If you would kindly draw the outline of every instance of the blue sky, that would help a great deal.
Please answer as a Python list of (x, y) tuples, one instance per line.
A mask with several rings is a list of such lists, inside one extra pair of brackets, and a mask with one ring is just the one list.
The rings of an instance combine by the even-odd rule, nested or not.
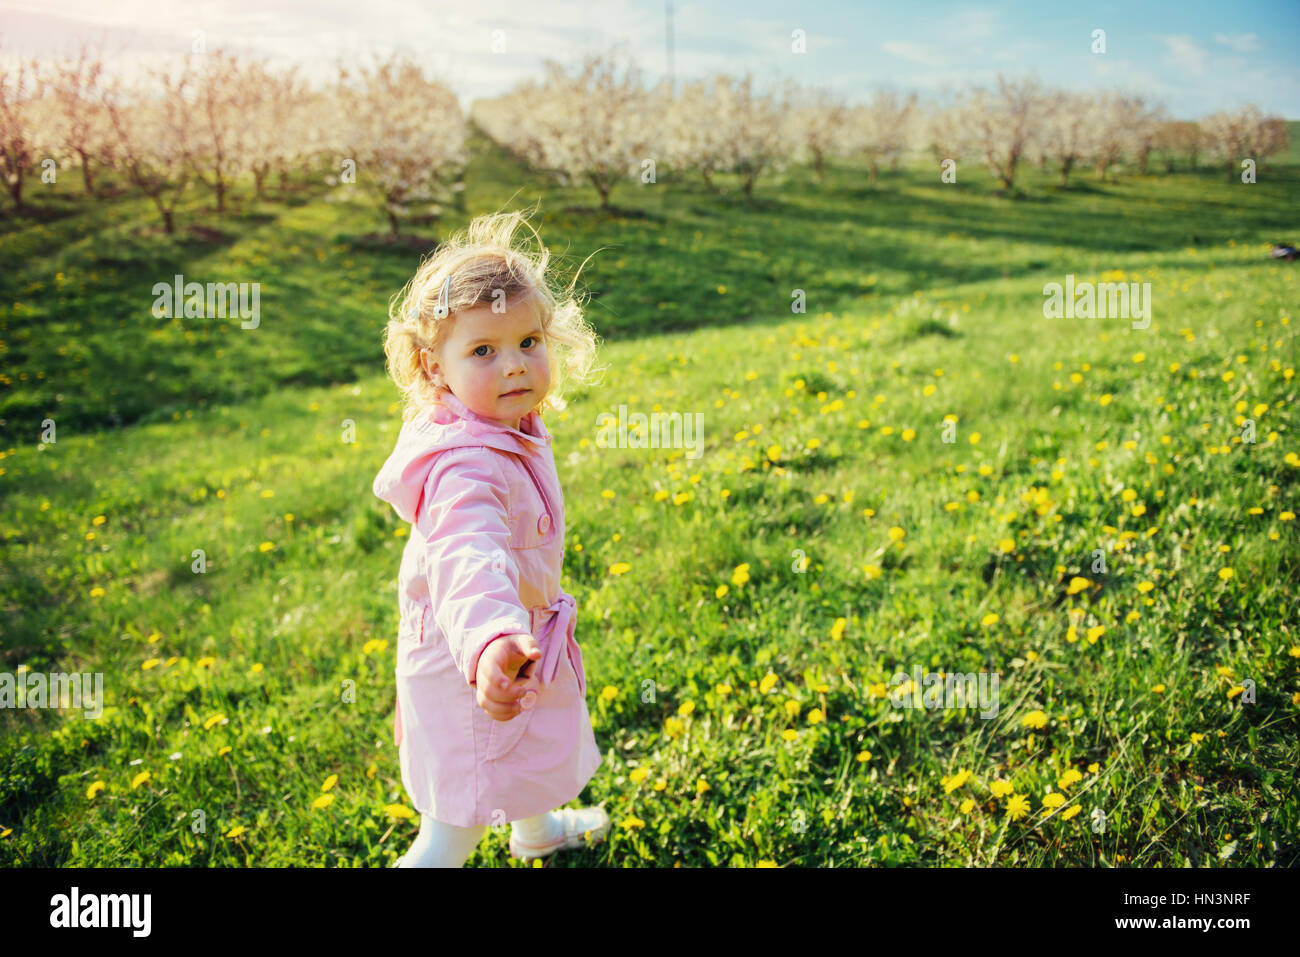
[[(1300, 119), (1300, 0), (1072, 3), (826, 2), (810, 4), (753, 0), (706, 3), (677, 0), (674, 5), (677, 78), (753, 70), (766, 77), (784, 76), (834, 89), (853, 101), (882, 86), (933, 93), (994, 80), (997, 73), (1034, 75), (1048, 85), (1076, 89), (1128, 88), (1156, 96), (1178, 117), (1191, 118), (1250, 101), (1290, 119)], [(539, 75), (545, 57), (576, 64), (583, 52), (618, 45), (655, 80), (666, 72), (664, 0), (433, 0), (41, 0), (33, 2), (0, 1), (0, 55), (64, 52), (83, 39), (102, 42), (126, 72), (188, 50), (197, 29), (209, 44), (298, 63), (313, 77), (325, 78), (337, 58), (354, 59), (364, 51), (404, 50), (418, 57), (454, 87), (464, 103), (505, 91), (521, 80)], [(806, 32), (806, 53), (791, 52), (791, 35), (797, 28)], [(1106, 31), (1106, 53), (1091, 53), (1093, 29)], [(505, 52), (490, 49), (494, 30), (504, 31)]]

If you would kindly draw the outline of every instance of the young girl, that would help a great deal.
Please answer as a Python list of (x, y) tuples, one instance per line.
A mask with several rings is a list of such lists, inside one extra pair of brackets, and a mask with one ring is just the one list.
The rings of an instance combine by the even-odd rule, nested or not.
[(574, 638), (576, 601), (560, 587), (565, 528), (564, 507), (543, 410), (562, 410), (561, 379), (587, 380), (598, 341), (571, 295), (557, 301), (546, 281), (547, 249), (532, 257), (512, 241), (522, 213), (482, 216), (424, 261), (391, 312), (384, 343), (389, 374), (405, 395), (404, 423), (393, 452), (374, 481), (373, 492), (413, 526), (398, 573), (400, 619), (396, 668), (397, 702), (394, 730), (403, 784), (423, 818), (420, 833), (397, 867), (461, 867), (488, 826), (513, 822), (509, 848), (514, 857), (533, 858), (603, 840), (610, 824), (603, 807), (553, 810), (577, 797), (601, 763), (585, 700), (586, 680), (580, 647)]

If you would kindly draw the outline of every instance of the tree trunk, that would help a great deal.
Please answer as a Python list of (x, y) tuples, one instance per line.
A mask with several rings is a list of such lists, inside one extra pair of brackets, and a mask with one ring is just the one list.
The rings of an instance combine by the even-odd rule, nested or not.
[(825, 159), (822, 151), (818, 150), (814, 152), (815, 181), (818, 185), (823, 184)]
[(869, 186), (874, 188), (877, 184), (878, 174), (878, 161), (873, 158), (869, 164)]
[(215, 181), (215, 185), (217, 201), (217, 212), (221, 213), (225, 211), (225, 200), (226, 184), (219, 174)]
[(1143, 175), (1147, 174), (1150, 149), (1148, 148), (1139, 149), (1139, 172)]
[(391, 208), (387, 208), (386, 213), (389, 220), (391, 235), (395, 237), (399, 235), (399, 225), (397, 217)]
[(90, 196), (95, 196), (93, 179), (93, 175), (90, 158), (85, 152), (78, 151), (81, 163), (85, 193)]
[(706, 167), (702, 167), (701, 172), (706, 185), (711, 193), (717, 194), (719, 188), (712, 182), (712, 173), (710, 169)]
[(173, 210), (169, 209), (161, 209), (166, 234), (173, 235), (175, 231), (174, 224), (174, 217)]
[(21, 171), (19, 172), (8, 186), (9, 190), (14, 201), (15, 211), (19, 213), (23, 212), (24, 208), (22, 200), (22, 192), (23, 184)]
[(1068, 186), (1068, 176), (1074, 164), (1074, 157), (1062, 158), (1061, 165), (1060, 186), (1064, 187)]

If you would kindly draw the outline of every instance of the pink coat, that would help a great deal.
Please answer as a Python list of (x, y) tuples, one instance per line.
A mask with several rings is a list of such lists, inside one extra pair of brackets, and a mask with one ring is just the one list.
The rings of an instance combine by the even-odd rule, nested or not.
[[(536, 409), (523, 418), (517, 431), (476, 415), (451, 393), (443, 393), (444, 406), (405, 422), (393, 451), (373, 483), (373, 492), (414, 525), (403, 553), (398, 580), (400, 618), (396, 668), (397, 701), (394, 728), (403, 784), (417, 810), (454, 826), (496, 825), (552, 810), (576, 798), (602, 762), (585, 702), (586, 678), (580, 649), (574, 637), (576, 601), (560, 587), (565, 525), (563, 500), (548, 433)], [(504, 635), (527, 632), (536, 638), (543, 655), (533, 668), (542, 686), (534, 707), (505, 722), (493, 720), (477, 703), (475, 683), (478, 658), (487, 644)]]

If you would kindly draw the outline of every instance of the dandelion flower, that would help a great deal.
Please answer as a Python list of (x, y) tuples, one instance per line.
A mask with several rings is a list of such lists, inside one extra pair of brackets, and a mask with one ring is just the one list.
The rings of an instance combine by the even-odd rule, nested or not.
[(1007, 816), (1012, 820), (1018, 820), (1024, 817), (1028, 813), (1029, 805), (1027, 798), (1022, 795), (1012, 795), (1008, 800), (1005, 807)]
[(995, 799), (1000, 798), (1010, 793), (1014, 790), (1014, 786), (1009, 782), (1001, 780), (995, 780), (989, 783), (990, 792)]
[(1034, 729), (1039, 729), (1044, 728), (1047, 724), (1047, 716), (1042, 710), (1033, 710), (1024, 716), (1022, 720), (1022, 725)]
[(946, 793), (950, 793), (963, 785), (969, 779), (971, 772), (966, 769), (962, 769), (956, 774), (950, 777), (945, 776), (940, 782)]

